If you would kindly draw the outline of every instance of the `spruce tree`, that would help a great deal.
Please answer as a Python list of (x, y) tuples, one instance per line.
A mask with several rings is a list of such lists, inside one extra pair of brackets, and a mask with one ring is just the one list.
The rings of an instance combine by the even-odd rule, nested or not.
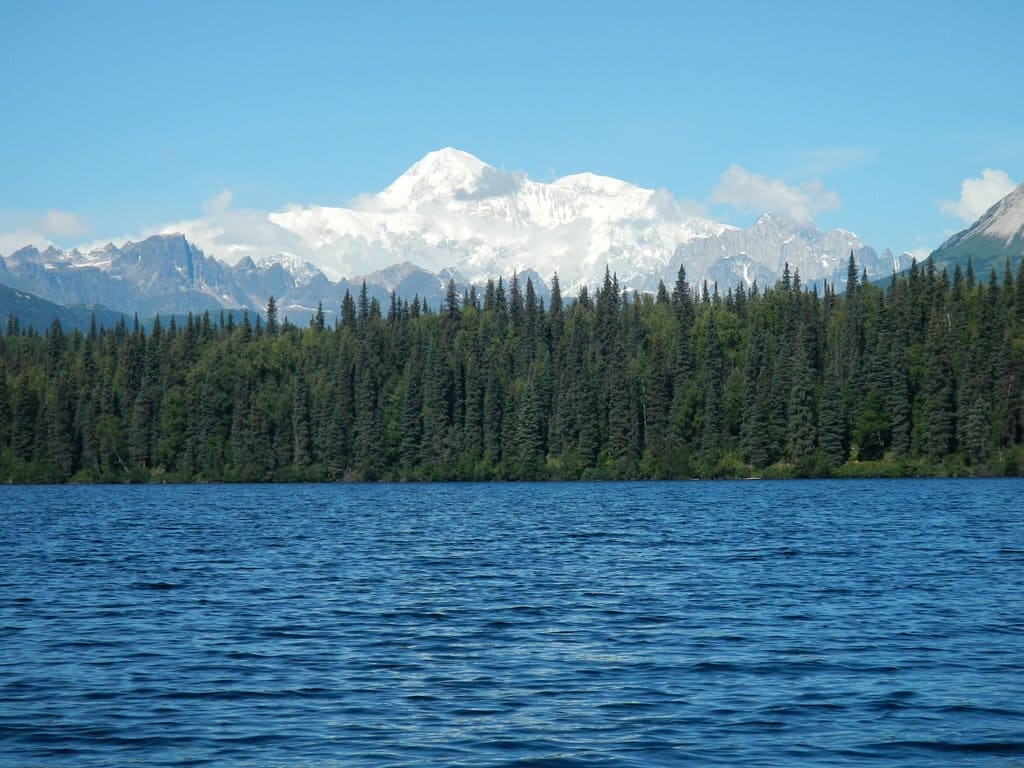
[(542, 476), (545, 452), (543, 442), (542, 416), (538, 404), (533, 382), (528, 380), (520, 391), (517, 412), (516, 447), (516, 464), (512, 474), (518, 479), (535, 480)]
[(818, 426), (819, 444), (828, 466), (834, 470), (846, 461), (848, 454), (846, 444), (846, 426), (842, 404), (842, 387), (838, 364), (831, 360), (826, 367), (818, 418)]
[[(305, 467), (311, 463), (311, 434), (310, 409), (308, 389), (303, 371), (298, 371), (295, 376), (293, 385), (291, 414), (293, 447), (292, 454), (292, 462), (299, 467)], [(322, 330), (322, 322), (319, 328), (314, 324), (314, 330)]]
[(921, 415), (922, 419), (922, 451), (932, 461), (939, 462), (952, 452), (955, 434), (955, 418), (954, 407), (955, 399), (953, 375), (950, 366), (947, 346), (948, 329), (944, 321), (943, 306), (935, 308), (924, 348)]
[(0, 359), (0, 456), (2, 456), (3, 449), (8, 443), (9, 433), (12, 415), (11, 410), (11, 400), (6, 365), (4, 360)]
[(891, 446), (896, 457), (905, 458), (910, 454), (911, 420), (911, 406), (904, 348), (895, 341), (890, 346), (889, 362), (890, 372), (889, 411), (892, 415), (891, 426)]
[(11, 446), (14, 456), (21, 461), (28, 462), (33, 459), (35, 440), (35, 426), (37, 421), (38, 401), (37, 394), (26, 375), (22, 374), (14, 381), (13, 390), (13, 413), (11, 427)]
[(276, 301), (272, 295), (268, 297), (266, 309), (266, 331), (268, 335), (275, 336), (278, 331), (278, 315)]
[(813, 373), (804, 348), (799, 346), (793, 365), (793, 373), (788, 408), (787, 448), (790, 459), (795, 463), (802, 466), (808, 465), (816, 449), (817, 435), (814, 407)]

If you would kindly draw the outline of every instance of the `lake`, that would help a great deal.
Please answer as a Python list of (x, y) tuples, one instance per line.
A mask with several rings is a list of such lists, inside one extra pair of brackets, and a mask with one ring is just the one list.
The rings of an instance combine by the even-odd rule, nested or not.
[(1024, 765), (1024, 481), (1018, 480), (855, 481), (381, 485), (0, 487), (0, 764), (23, 765), (499, 766), (854, 765)]

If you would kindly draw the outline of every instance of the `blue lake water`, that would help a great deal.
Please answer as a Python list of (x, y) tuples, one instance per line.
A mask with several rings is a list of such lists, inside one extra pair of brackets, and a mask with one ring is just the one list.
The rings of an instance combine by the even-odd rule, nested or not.
[(1024, 480), (942, 481), (931, 480), (578, 484), (0, 487), (0, 763), (4, 765), (565, 766), (1024, 765)]

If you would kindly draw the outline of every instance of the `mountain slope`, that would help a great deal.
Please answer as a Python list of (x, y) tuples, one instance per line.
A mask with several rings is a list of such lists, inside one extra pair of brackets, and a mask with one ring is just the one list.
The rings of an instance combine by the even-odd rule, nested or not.
[(86, 331), (94, 317), (98, 327), (112, 328), (125, 316), (101, 305), (85, 306), (61, 306), (34, 295), (0, 284), (0, 319), (5, 329), (9, 318), (16, 318), (19, 329), (24, 330), (32, 328), (39, 332), (45, 332), (55, 319), (59, 320), (63, 329), (67, 331), (75, 328)]
[(1000, 272), (1007, 258), (1013, 265), (1024, 256), (1024, 183), (995, 204), (970, 227), (954, 235), (933, 252), (931, 256), (936, 266), (951, 268), (958, 264), (964, 267), (969, 256), (976, 272), (983, 275), (993, 268)]

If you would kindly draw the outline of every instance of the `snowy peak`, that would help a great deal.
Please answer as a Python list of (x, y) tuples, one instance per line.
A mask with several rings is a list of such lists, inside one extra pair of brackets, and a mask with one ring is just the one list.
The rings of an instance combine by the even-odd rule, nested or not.
[(27, 245), (15, 251), (6, 257), (5, 260), (10, 267), (24, 262), (38, 262), (40, 254), (37, 248), (31, 245)]
[[(313, 264), (292, 253), (281, 252), (273, 256), (264, 256), (254, 263), (250, 258), (247, 265), (252, 269), (258, 268), (264, 270), (269, 270), (275, 267), (279, 267), (285, 272), (291, 275), (295, 284), (299, 286), (307, 284), (315, 277), (322, 274)], [(241, 262), (238, 266), (242, 266)]]
[(614, 196), (636, 192), (650, 192), (627, 182), (611, 177), (603, 176), (588, 172), (573, 174), (562, 177), (553, 182), (551, 186), (564, 187), (579, 192), (585, 192), (593, 195)]
[(793, 232), (796, 228), (796, 224), (787, 218), (769, 211), (762, 214), (755, 222), (752, 227), (752, 230), (762, 232)]
[(751, 229), (758, 231), (782, 233), (803, 236), (821, 234), (812, 220), (799, 221), (782, 214), (771, 211), (766, 211), (755, 222)]
[(788, 216), (776, 212), (772, 210), (769, 210), (760, 215), (753, 226), (755, 227), (770, 227), (790, 229), (797, 229), (806, 226), (814, 227), (813, 222), (809, 221), (802, 223)]
[[(673, 282), (681, 258), (693, 280), (709, 277), (732, 283), (756, 274), (761, 285), (780, 276), (786, 263), (799, 266), (804, 280), (831, 279), (836, 269), (845, 270), (850, 251), (865, 248), (851, 232), (819, 232), (811, 222), (798, 223), (770, 213), (749, 229), (736, 228), (690, 214), (668, 194), (588, 171), (565, 176), (549, 183), (530, 180), (525, 174), (494, 168), (471, 154), (449, 147), (426, 154), (379, 194), (360, 197), (352, 207), (296, 207), (269, 214), (270, 222), (294, 236), (312, 262), (332, 277), (370, 274), (384, 265), (410, 262), (437, 275), (447, 270), (477, 284), (533, 268), (546, 281), (557, 271), (564, 289), (599, 283), (607, 268), (616, 273), (622, 286), (638, 290), (656, 290), (659, 280)], [(727, 275), (722, 263), (744, 254), (757, 264)], [(865, 250), (867, 272), (891, 273), (890, 265), (876, 264), (874, 251)]]
[(403, 174), (377, 196), (389, 208), (415, 207), (425, 202), (440, 200), (452, 200), (461, 192), (472, 192), (477, 189), (481, 176), (489, 166), (467, 152), (448, 147), (431, 152), (415, 163)]

